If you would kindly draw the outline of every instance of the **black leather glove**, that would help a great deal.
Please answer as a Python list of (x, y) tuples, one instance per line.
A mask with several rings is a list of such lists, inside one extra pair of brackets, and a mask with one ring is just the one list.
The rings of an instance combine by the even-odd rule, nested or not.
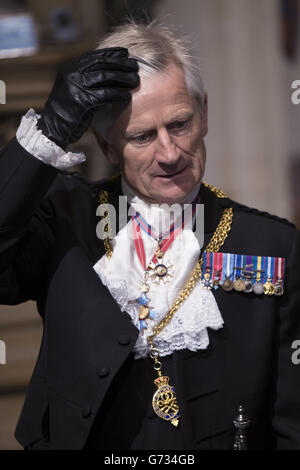
[(64, 149), (71, 143), (77, 141), (87, 129), (91, 123), (94, 111), (107, 104), (114, 102), (129, 102), (131, 98), (130, 89), (136, 88), (139, 84), (138, 65), (136, 59), (129, 59), (127, 49), (117, 47), (91, 51), (86, 53), (68, 65), (62, 68), (58, 74), (52, 90), (46, 102), (45, 107), (38, 122), (38, 128), (42, 130), (44, 135)]

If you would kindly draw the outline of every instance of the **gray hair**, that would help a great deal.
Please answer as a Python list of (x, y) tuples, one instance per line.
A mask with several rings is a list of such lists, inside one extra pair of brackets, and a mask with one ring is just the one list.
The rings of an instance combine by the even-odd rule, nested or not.
[(134, 58), (139, 62), (139, 73), (141, 77), (148, 77), (156, 73), (164, 70), (171, 62), (175, 62), (183, 69), (188, 90), (191, 94), (197, 98), (200, 103), (201, 112), (205, 97), (205, 92), (203, 82), (199, 68), (195, 65), (195, 60), (186, 44), (186, 39), (180, 38), (169, 28), (154, 21), (148, 24), (137, 23), (130, 19), (127, 23), (117, 27), (102, 40), (99, 43), (97, 49), (112, 47), (123, 47), (128, 49), (129, 57)]

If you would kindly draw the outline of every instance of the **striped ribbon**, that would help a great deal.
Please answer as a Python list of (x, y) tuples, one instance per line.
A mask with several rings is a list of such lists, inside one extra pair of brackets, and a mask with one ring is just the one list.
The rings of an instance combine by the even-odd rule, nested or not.
[[(134, 240), (136, 252), (140, 262), (144, 270), (148, 269), (147, 268), (145, 250), (144, 244), (142, 236), (142, 231), (151, 237), (160, 242), (160, 248), (164, 254), (171, 245), (175, 239), (178, 234), (184, 229), (185, 224), (193, 218), (194, 221), (196, 210), (196, 203), (198, 196), (192, 201), (192, 210), (190, 216), (185, 217), (185, 210), (182, 211), (182, 217), (179, 217), (178, 220), (173, 223), (165, 234), (160, 237), (157, 236), (152, 228), (141, 215), (137, 212), (134, 213), (131, 218), (133, 227)], [(156, 254), (154, 254), (149, 264), (158, 262)]]
[(202, 279), (205, 273), (210, 272), (212, 281), (220, 279), (220, 285), (224, 282), (226, 278), (234, 281), (240, 277), (247, 277), (247, 273), (252, 274), (253, 271), (256, 282), (266, 283), (268, 279), (273, 283), (280, 282), (283, 288), (284, 283), (285, 259), (280, 257), (257, 256), (251, 255), (244, 255), (228, 253), (215, 253), (205, 252), (203, 256)]

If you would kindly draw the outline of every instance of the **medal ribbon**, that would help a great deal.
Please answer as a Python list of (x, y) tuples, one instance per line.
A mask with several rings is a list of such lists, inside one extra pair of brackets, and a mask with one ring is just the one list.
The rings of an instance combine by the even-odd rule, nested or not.
[(251, 273), (253, 270), (253, 257), (250, 255), (246, 255), (246, 265), (245, 269), (246, 273), (248, 276), (248, 278), (251, 278)]
[(213, 253), (213, 275), (212, 279), (214, 280), (219, 279), (217, 280), (221, 280), (222, 276), (223, 264), (223, 253)]
[(234, 257), (235, 262), (234, 265), (234, 277), (233, 275), (234, 281), (240, 278), (241, 276), (241, 269), (243, 262), (243, 255), (237, 254), (235, 254)]
[(227, 253), (217, 253), (204, 252), (203, 256), (202, 279), (205, 273), (210, 271), (212, 280), (218, 279), (217, 272), (220, 271), (220, 285), (227, 279), (237, 280), (239, 277), (254, 278), (256, 282), (264, 284), (268, 279), (272, 282), (276, 283), (280, 282), (283, 289), (284, 285), (285, 258), (275, 257), (269, 257), (249, 255), (242, 255)]
[[(131, 217), (133, 226), (134, 241), (137, 254), (140, 262), (144, 270), (147, 270), (144, 244), (142, 236), (141, 231), (142, 230), (149, 236), (157, 240), (160, 238), (155, 235), (155, 233), (152, 228), (138, 212), (134, 212), (136, 213)], [(162, 236), (161, 238), (162, 240), (159, 246), (163, 253), (165, 253), (174, 241), (176, 237), (183, 229), (185, 224), (195, 215), (196, 209), (196, 201), (198, 197), (197, 195), (192, 204), (192, 212), (190, 217), (185, 220), (184, 211), (182, 211), (182, 217), (178, 219), (178, 221), (172, 224), (169, 229), (166, 233), (169, 233), (170, 235), (166, 237)], [(156, 254), (154, 254), (149, 264), (152, 262), (157, 263), (157, 259)]]
[(285, 258), (275, 258), (275, 269), (274, 267), (275, 275), (275, 283), (276, 283), (280, 280), (281, 285), (283, 286), (283, 281), (285, 266)]
[(228, 279), (232, 278), (234, 261), (234, 254), (227, 253), (223, 253), (223, 259), (222, 278), (222, 283), (224, 282), (226, 278)]
[(254, 257), (254, 271), (256, 271), (256, 282), (259, 283), (261, 278), (263, 278), (262, 267), (262, 257), (260, 256), (256, 256), (258, 257)]

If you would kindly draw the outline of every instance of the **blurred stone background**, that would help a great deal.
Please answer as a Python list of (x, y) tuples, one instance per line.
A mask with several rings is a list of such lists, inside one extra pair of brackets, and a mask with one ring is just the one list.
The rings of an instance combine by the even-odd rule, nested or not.
[[(1, 57), (1, 31), (0, 39), (0, 79), (6, 82), (6, 104), (0, 104), (0, 148), (14, 136), (21, 117), (30, 107), (41, 110), (50, 90), (59, 67), (65, 62), (96, 46), (99, 39), (113, 26), (123, 21), (125, 15), (141, 18), (158, 18), (191, 38), (191, 45), (203, 74), (209, 105), (209, 133), (207, 137), (207, 167), (205, 180), (223, 189), (235, 199), (294, 221), (300, 228), (300, 191), (299, 187), (300, 167), (300, 106), (291, 103), (292, 81), (300, 79), (300, 49), (299, 20), (300, 0), (159, 0), (50, 0), (43, 2), (36, 0), (0, 0), (0, 23), (12, 15), (29, 14), (35, 26), (36, 48), (31, 53), (20, 50), (17, 57)], [(0, 306), (0, 339), (6, 343), (6, 364), (0, 364), (0, 449), (22, 449), (14, 437), (14, 430), (24, 399), (25, 392), (38, 354), (42, 332), (42, 324), (33, 301), (17, 306)], [(99, 179), (109, 175), (114, 171), (103, 158), (92, 134), (88, 131), (72, 149), (87, 153), (87, 161), (76, 169), (90, 179)]]

